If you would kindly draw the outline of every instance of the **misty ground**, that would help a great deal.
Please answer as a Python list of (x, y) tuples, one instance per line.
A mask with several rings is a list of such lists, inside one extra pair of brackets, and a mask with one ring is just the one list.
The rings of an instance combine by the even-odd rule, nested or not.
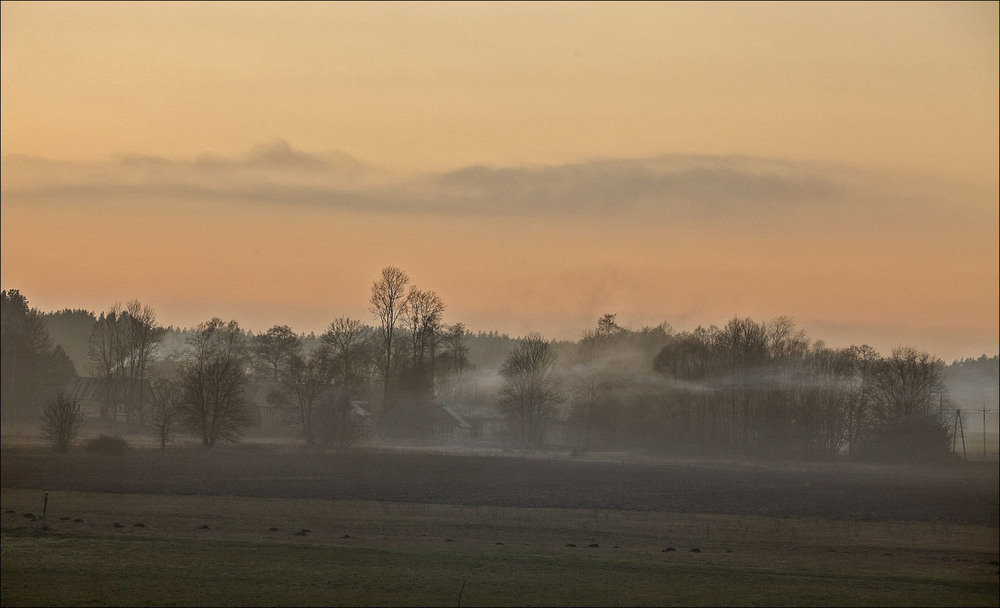
[[(297, 442), (249, 442), (207, 450), (197, 445), (133, 448), (120, 455), (98, 454), (79, 447), (62, 456), (46, 446), (6, 434), (0, 452), (3, 543), (3, 605), (942, 605), (996, 606), (997, 545), (1000, 504), (1000, 468), (997, 463), (956, 460), (937, 466), (872, 465), (846, 461), (805, 463), (670, 459), (642, 452), (571, 452), (461, 451), (453, 447), (365, 447), (342, 453), (307, 451)], [(47, 503), (46, 527), (36, 519)]]
[(459, 455), (415, 450), (362, 449), (344, 453), (311, 453), (299, 448), (251, 444), (214, 448), (133, 449), (121, 457), (77, 451), (64, 456), (42, 447), (15, 447), (4, 444), (0, 466), (0, 486), (7, 488), (134, 494), (159, 494), (386, 501), (404, 503), (543, 508), (600, 509), (793, 517), (896, 522), (938, 522), (996, 526), (1000, 520), (1000, 478), (998, 464), (956, 461), (946, 466), (873, 465), (845, 462), (819, 463), (696, 461), (629, 462), (626, 454), (616, 454), (618, 462), (573, 459), (564, 454)]

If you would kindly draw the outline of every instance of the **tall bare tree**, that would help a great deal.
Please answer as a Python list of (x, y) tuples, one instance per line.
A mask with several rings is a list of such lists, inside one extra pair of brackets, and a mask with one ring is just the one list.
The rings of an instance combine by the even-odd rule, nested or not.
[(94, 326), (88, 342), (90, 366), (91, 373), (103, 382), (104, 409), (102, 409), (102, 417), (107, 417), (113, 420), (117, 419), (119, 406), (124, 400), (124, 373), (123, 354), (126, 349), (123, 328), (123, 323), (119, 320), (123, 312), (121, 303), (115, 303), (110, 309), (100, 314)]
[(306, 357), (298, 353), (292, 357), (287, 367), (282, 373), (281, 382), (283, 398), (303, 436), (307, 445), (311, 446), (316, 442), (317, 434), (315, 415), (324, 394), (333, 390), (331, 382), (331, 367), (328, 361), (327, 349), (319, 348)]
[(247, 377), (248, 357), (245, 336), (236, 321), (225, 322), (218, 318), (213, 319), (198, 326), (189, 341), (191, 351), (182, 362), (180, 378), (180, 409), (182, 422), (186, 429), (200, 437), (205, 447), (212, 447), (219, 441), (237, 441), (252, 422), (243, 393)]
[(543, 443), (547, 423), (555, 418), (559, 406), (564, 400), (559, 384), (555, 376), (556, 355), (549, 343), (536, 333), (531, 333), (517, 343), (505, 360), (501, 369), (504, 385), (499, 394), (498, 407), (508, 419), (515, 423), (521, 444), (533, 448)]
[(724, 387), (730, 393), (730, 427), (733, 443), (740, 451), (749, 452), (754, 441), (753, 430), (755, 394), (762, 381), (762, 374), (769, 356), (767, 326), (748, 318), (734, 317), (715, 335), (717, 352), (726, 375), (722, 380)]
[(141, 404), (148, 395), (146, 389), (149, 368), (163, 334), (163, 329), (157, 326), (154, 309), (133, 299), (125, 305), (117, 303), (100, 315), (92, 331), (89, 341), (89, 353), (92, 374), (104, 380), (107, 416), (117, 420), (119, 405), (123, 406), (125, 419), (130, 423), (142, 417)]
[(470, 368), (469, 349), (467, 345), (468, 333), (464, 324), (460, 322), (447, 327), (442, 337), (444, 351), (442, 361), (445, 373), (443, 377), (447, 379), (447, 386), (444, 390), (445, 393), (455, 396), (464, 396), (465, 390), (465, 371)]
[(599, 319), (595, 330), (585, 332), (577, 347), (570, 388), (570, 393), (575, 421), (583, 429), (580, 444), (581, 449), (589, 449), (595, 425), (599, 418), (608, 418), (607, 414), (618, 391), (625, 383), (621, 370), (611, 362), (615, 359), (610, 354), (616, 338), (626, 337), (628, 331), (616, 324), (616, 314), (605, 314)]
[(435, 292), (419, 290), (415, 287), (410, 290), (407, 298), (405, 314), (411, 339), (410, 388), (418, 395), (426, 398), (434, 396), (434, 378), (436, 371), (436, 358), (440, 343), (440, 333), (442, 317), (445, 309), (445, 304)]
[(387, 266), (381, 272), (381, 277), (372, 283), (369, 309), (379, 323), (378, 329), (381, 355), (380, 365), (384, 380), (383, 407), (391, 407), (392, 360), (394, 345), (394, 334), (398, 324), (405, 313), (408, 295), (406, 288), (410, 280), (405, 272), (395, 266)]
[(321, 337), (322, 346), (329, 351), (328, 356), (333, 373), (333, 379), (339, 382), (350, 399), (361, 397), (371, 380), (371, 330), (359, 320), (339, 316), (332, 322)]
[(164, 332), (157, 324), (154, 310), (150, 306), (141, 304), (136, 298), (125, 305), (124, 318), (125, 324), (124, 335), (127, 348), (124, 354), (125, 382), (125, 401), (127, 405), (127, 418), (130, 423), (142, 417), (141, 405), (149, 396), (148, 385), (149, 369), (156, 355), (156, 351)]

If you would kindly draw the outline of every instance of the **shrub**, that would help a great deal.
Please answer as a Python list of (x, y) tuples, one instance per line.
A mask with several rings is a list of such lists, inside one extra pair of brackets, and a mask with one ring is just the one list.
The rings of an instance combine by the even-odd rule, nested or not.
[(64, 392), (59, 392), (46, 405), (42, 414), (42, 425), (43, 433), (57, 451), (61, 453), (66, 453), (74, 439), (79, 435), (84, 425), (84, 417), (76, 400)]
[(893, 424), (884, 424), (871, 429), (863, 439), (858, 451), (858, 456), (865, 460), (906, 463), (925, 463), (946, 461), (954, 457), (951, 451), (951, 435), (950, 428), (935, 416), (920, 416), (903, 420)]
[(84, 446), (87, 451), (99, 454), (117, 456), (125, 454), (131, 448), (125, 438), (103, 435), (88, 440)]

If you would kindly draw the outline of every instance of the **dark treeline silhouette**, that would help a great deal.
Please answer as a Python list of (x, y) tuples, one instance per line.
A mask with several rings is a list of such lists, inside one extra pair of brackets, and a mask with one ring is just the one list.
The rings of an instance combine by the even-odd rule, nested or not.
[(897, 348), (884, 357), (868, 346), (831, 348), (810, 339), (786, 316), (763, 322), (737, 316), (724, 325), (677, 332), (668, 324), (632, 329), (618, 325), (615, 314), (606, 314), (576, 342), (546, 340), (537, 333), (519, 339), (497, 332), (470, 332), (462, 322), (445, 323), (446, 304), (435, 292), (417, 288), (403, 270), (388, 266), (371, 285), (370, 319), (334, 318), (322, 334), (298, 334), (285, 324), (255, 334), (216, 317), (192, 329), (158, 326), (152, 309), (134, 301), (95, 314), (81, 309), (41, 314), (16, 290), (3, 292), (3, 422), (38, 422), (45, 405), (69, 385), (77, 388), (70, 398), (97, 401), (79, 409), (104, 424), (148, 429), (163, 448), (182, 432), (209, 446), (239, 439), (248, 432), (296, 435), (308, 446), (344, 449), (366, 435), (384, 441), (461, 439), (471, 444), (527, 448), (560, 447), (578, 451), (642, 449), (687, 456), (825, 459), (845, 454), (863, 458), (912, 460), (935, 459), (951, 455), (956, 392), (973, 405), (996, 403), (997, 356), (957, 361), (950, 365), (912, 348)]
[(53, 343), (42, 314), (29, 306), (28, 301), (18, 290), (3, 290), (0, 299), (0, 350), (2, 354), (0, 368), (0, 396), (2, 403), (0, 418), (4, 422), (37, 420), (45, 403), (56, 395), (64, 383), (76, 375), (74, 366), (62, 347)]

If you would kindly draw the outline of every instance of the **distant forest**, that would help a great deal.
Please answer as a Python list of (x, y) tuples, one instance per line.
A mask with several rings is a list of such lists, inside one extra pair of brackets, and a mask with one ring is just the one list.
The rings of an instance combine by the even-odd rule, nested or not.
[(613, 313), (605, 314), (576, 341), (550, 341), (537, 334), (515, 337), (495, 332), (469, 332), (461, 322), (444, 323), (445, 303), (433, 292), (414, 289), (404, 271), (388, 266), (372, 284), (369, 319), (333, 318), (324, 334), (300, 334), (281, 324), (261, 333), (242, 330), (237, 322), (214, 318), (194, 328), (161, 327), (150, 307), (134, 301), (97, 312), (75, 309), (50, 312), (37, 311), (17, 289), (2, 292), (2, 421), (34, 423), (76, 377), (94, 378), (102, 388), (101, 422), (109, 428), (146, 428), (167, 445), (178, 433), (199, 437), (206, 446), (238, 439), (260, 422), (249, 409), (248, 386), (269, 386), (270, 398), (283, 413), (282, 425), (309, 445), (347, 448), (358, 436), (356, 413), (371, 415), (371, 432), (388, 437), (429, 424), (428, 404), (444, 407), (469, 426), (495, 424), (510, 447), (533, 449), (556, 445), (576, 450), (645, 449), (691, 456), (825, 459), (845, 455), (870, 459), (920, 460), (950, 457), (957, 421), (965, 431), (983, 426), (982, 410), (992, 412), (986, 427), (996, 427), (1000, 362), (996, 354), (946, 363), (909, 347), (882, 354), (865, 345), (834, 349), (808, 337), (786, 316), (764, 321), (735, 317), (724, 325), (678, 331), (666, 324), (635, 329), (619, 326)]

